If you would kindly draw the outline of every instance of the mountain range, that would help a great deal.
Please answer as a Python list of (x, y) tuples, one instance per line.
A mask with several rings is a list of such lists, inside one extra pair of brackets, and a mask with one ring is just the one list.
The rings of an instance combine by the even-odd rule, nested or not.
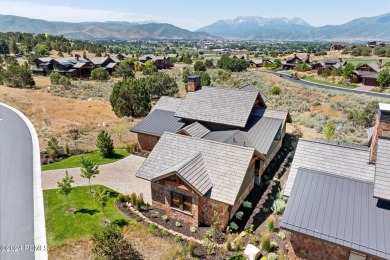
[(229, 20), (221, 20), (197, 30), (198, 32), (202, 31), (228, 39), (234, 39), (253, 40), (257, 39), (272, 40), (312, 40), (317, 41), (321, 40), (328, 41), (356, 41), (379, 40), (390, 40), (390, 13), (378, 16), (358, 18), (344, 24), (338, 25), (331, 25), (316, 27), (310, 25), (300, 18), (264, 18), (256, 16), (247, 16)]
[(271, 40), (334, 41), (360, 41), (375, 40), (390, 41), (390, 13), (378, 16), (358, 18), (346, 23), (339, 25), (328, 25), (319, 27), (315, 27), (309, 24), (300, 18), (265, 18), (257, 16), (240, 16), (234, 19), (226, 20), (220, 20), (207, 26), (202, 27), (194, 32), (166, 23), (146, 22), (124, 22), (120, 21), (72, 23), (66, 22), (55, 22), (9, 15), (0, 15), (0, 32), (6, 32), (13, 31), (33, 33), (47, 33), (55, 35), (63, 35), (67, 38), (84, 40), (107, 39), (136, 40), (144, 39), (211, 40), (222, 39), (247, 40)]
[(165, 23), (160, 23), (152, 22), (148, 23), (124, 22), (119, 21), (101, 22), (85, 22), (79, 23), (59, 22), (55, 22), (9, 15), (0, 15), (0, 32), (12, 32), (43, 33), (47, 33), (55, 35), (62, 35), (70, 39), (90, 40), (99, 39), (114, 39), (129, 40), (152, 39), (186, 39), (190, 40), (203, 39), (219, 39), (219, 37), (203, 32), (193, 32)]

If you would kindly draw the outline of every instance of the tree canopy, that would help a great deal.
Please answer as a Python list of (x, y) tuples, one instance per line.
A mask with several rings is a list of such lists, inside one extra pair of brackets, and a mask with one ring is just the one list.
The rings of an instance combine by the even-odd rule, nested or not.
[(377, 82), (381, 85), (379, 86), (385, 87), (389, 87), (390, 85), (390, 71), (387, 67), (386, 69), (382, 69), (378, 74), (376, 80), (377, 78)]
[(235, 59), (231, 58), (227, 55), (223, 55), (217, 63), (217, 67), (222, 69), (229, 70), (235, 72), (239, 72), (244, 71), (249, 67), (249, 63), (245, 60), (241, 59)]

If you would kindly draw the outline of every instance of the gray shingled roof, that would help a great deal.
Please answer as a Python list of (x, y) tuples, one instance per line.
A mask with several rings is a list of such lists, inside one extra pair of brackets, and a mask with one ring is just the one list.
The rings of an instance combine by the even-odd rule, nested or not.
[(378, 138), (377, 155), (376, 161), (374, 189), (374, 197), (381, 198), (390, 201), (390, 139)]
[(213, 187), (205, 196), (206, 197), (232, 205), (234, 204), (239, 194), (239, 192), (251, 160), (255, 152), (253, 148), (244, 147), (222, 143), (165, 132), (148, 157), (137, 172), (136, 176), (144, 179), (151, 180), (164, 171), (184, 161), (198, 153), (202, 154), (204, 165)]
[(208, 87), (202, 87), (202, 89), (195, 92), (189, 92), (181, 104), (176, 113), (177, 117), (199, 121), (207, 122), (239, 127), (245, 127), (255, 101), (258, 96), (258, 92), (248, 91), (241, 91), (237, 89), (232, 89)]
[(99, 65), (105, 62), (109, 57), (105, 57), (107, 56), (103, 57), (92, 57), (88, 59), (95, 65)]
[(386, 259), (390, 259), (390, 203), (373, 198), (374, 190), (374, 183), (337, 176), (337, 171), (331, 175), (321, 172), (299, 168), (280, 226), (285, 229), (301, 233), (350, 248), (355, 250)]
[(182, 102), (182, 99), (173, 97), (163, 96), (162, 96), (153, 108), (153, 110), (156, 109), (174, 112), (176, 112), (178, 108)]
[(208, 134), (210, 131), (210, 129), (204, 125), (198, 122), (195, 122), (185, 127), (178, 131), (178, 133), (185, 133), (190, 136), (193, 137), (201, 138)]
[[(242, 86), (238, 89), (240, 90), (256, 92), (260, 93), (259, 92), (255, 87), (250, 84), (246, 84)], [(268, 98), (265, 94), (261, 93), (260, 94), (262, 98), (264, 107), (266, 107), (266, 106), (265, 102), (269, 99)]]
[(298, 169), (301, 167), (335, 174), (340, 176), (352, 178), (363, 181), (374, 181), (374, 176), (375, 166), (369, 163), (370, 152), (368, 148), (363, 146), (353, 146), (335, 142), (336, 143), (317, 141), (312, 141), (300, 139), (297, 146), (287, 182), (284, 189), (284, 195), (289, 197)]
[(173, 166), (162, 172), (157, 176), (152, 179), (152, 181), (160, 180), (169, 176), (173, 174), (176, 174), (198, 193), (203, 197), (213, 186), (211, 182), (201, 153), (198, 153), (194, 156), (192, 156), (176, 165)]
[(186, 124), (183, 120), (174, 116), (175, 112), (168, 111), (156, 109), (151, 112), (141, 121), (130, 130), (136, 133), (141, 133), (156, 136), (161, 136), (165, 131), (175, 133), (182, 128)]

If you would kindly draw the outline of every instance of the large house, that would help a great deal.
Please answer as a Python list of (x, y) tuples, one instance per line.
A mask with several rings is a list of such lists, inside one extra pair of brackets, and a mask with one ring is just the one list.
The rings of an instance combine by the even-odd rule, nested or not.
[(281, 224), (282, 228), (291, 232), (291, 239), (292, 249), (297, 257), (305, 259), (348, 259), (352, 260), (375, 259), (390, 259), (390, 114), (390, 104), (379, 104), (379, 112), (375, 128), (373, 128), (369, 137), (370, 147), (345, 144), (337, 142), (299, 140), (290, 172), (284, 191), (284, 195), (289, 197), (286, 209)]
[(329, 68), (331, 70), (341, 68), (343, 68), (347, 62), (346, 61), (345, 59), (340, 58), (338, 59), (322, 59), (320, 60), (316, 63), (312, 63), (311, 66), (312, 70), (317, 70), (317, 74), (319, 75), (323, 73), (323, 71), (325, 68)]
[(353, 73), (352, 80), (355, 83), (362, 83), (363, 85), (374, 86), (379, 86), (379, 84), (376, 79), (378, 74), (382, 69), (382, 59), (379, 59), (378, 63), (372, 62), (363, 64), (357, 67)]
[(299, 55), (295, 53), (294, 52), (294, 56), (292, 57), (287, 58), (281, 61), (283, 69), (286, 70), (293, 69), (297, 66), (303, 63), (310, 64), (310, 54)]
[(267, 109), (262, 95), (250, 85), (246, 85), (239, 89), (232, 89), (200, 86), (200, 76), (194, 76), (189, 78), (188, 94), (184, 100), (170, 97), (162, 97), (148, 116), (130, 130), (137, 133), (140, 149), (153, 149), (135, 176), (151, 181), (151, 185), (153, 206), (164, 210), (167, 215), (193, 225), (211, 225), (214, 211), (218, 213), (224, 226), (226, 226), (242, 202), (256, 184), (260, 183), (262, 174), (281, 146), (287, 123), (292, 121), (288, 112)]

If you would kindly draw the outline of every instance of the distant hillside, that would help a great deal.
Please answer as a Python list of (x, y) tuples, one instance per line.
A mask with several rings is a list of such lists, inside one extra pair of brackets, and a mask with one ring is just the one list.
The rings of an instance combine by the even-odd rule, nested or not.
[(17, 32), (40, 33), (48, 33), (54, 35), (63, 35), (67, 38), (72, 39), (90, 40), (97, 39), (121, 39), (125, 40), (146, 39), (186, 39), (190, 40), (195, 39), (216, 39), (220, 38), (204, 32), (193, 32), (165, 23), (139, 23), (119, 22), (115, 21), (111, 22), (89, 22), (79, 23), (57, 22), (52, 22), (43, 20), (7, 15), (0, 15), (0, 32), (9, 32), (13, 31)]
[(248, 17), (238, 17), (232, 20), (221, 20), (197, 30), (199, 32), (203, 31), (215, 35), (231, 39), (240, 39), (247, 40), (251, 39), (274, 40), (327, 40), (332, 41), (336, 40), (343, 41), (355, 41), (359, 40), (363, 41), (372, 40), (390, 40), (390, 13), (378, 16), (356, 19), (341, 25), (330, 25), (319, 27), (313, 27), (300, 18), (276, 18)]

